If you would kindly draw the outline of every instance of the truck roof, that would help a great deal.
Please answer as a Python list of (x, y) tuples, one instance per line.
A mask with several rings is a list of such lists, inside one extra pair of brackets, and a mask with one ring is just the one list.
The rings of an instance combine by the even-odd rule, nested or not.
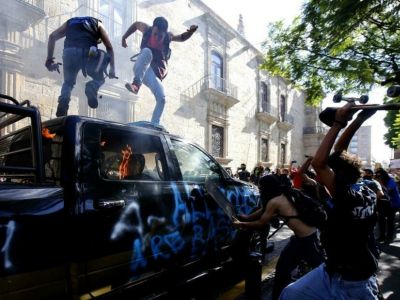
[(88, 121), (100, 124), (109, 124), (131, 128), (131, 127), (138, 128), (142, 129), (149, 132), (153, 131), (154, 132), (162, 132), (166, 134), (170, 134), (162, 125), (154, 124), (150, 122), (145, 121), (141, 121), (126, 123), (122, 123), (118, 122), (99, 119), (90, 117), (75, 115), (67, 115), (69, 116), (61, 117), (44, 121), (42, 123), (44, 127), (59, 125), (63, 125), (67, 122), (77, 123), (84, 122), (88, 122)]

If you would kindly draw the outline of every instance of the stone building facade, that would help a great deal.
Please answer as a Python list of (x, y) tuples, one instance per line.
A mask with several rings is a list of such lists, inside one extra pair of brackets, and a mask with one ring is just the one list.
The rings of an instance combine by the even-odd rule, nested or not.
[[(225, 166), (231, 166), (234, 170), (242, 163), (246, 163), (250, 169), (261, 161), (266, 166), (273, 168), (286, 165), (292, 160), (302, 161), (305, 154), (312, 154), (321, 137), (318, 122), (307, 115), (311, 110), (306, 108), (304, 93), (294, 88), (283, 78), (271, 76), (266, 72), (259, 69), (263, 54), (200, 0), (138, 0), (7, 0), (8, 8), (0, 13), (0, 92), (21, 99), (29, 99), (40, 108), (43, 119), (54, 118), (63, 76), (55, 72), (49, 73), (44, 66), (47, 53), (47, 36), (72, 16), (90, 15), (101, 19), (107, 30), (114, 47), (118, 80), (107, 80), (100, 91), (99, 107), (95, 110), (88, 109), (83, 90), (85, 78), (79, 75), (70, 106), (69, 114), (80, 114), (124, 123), (141, 120), (149, 120), (155, 104), (154, 98), (148, 89), (143, 87), (137, 96), (127, 92), (124, 87), (125, 82), (131, 81), (133, 64), (128, 58), (138, 52), (141, 33), (136, 33), (129, 38), (130, 49), (121, 48), (121, 36), (133, 21), (138, 20), (151, 24), (154, 18), (161, 15), (169, 19), (169, 30), (176, 34), (183, 33), (192, 23), (199, 26), (197, 32), (185, 43), (171, 43), (172, 54), (169, 64), (169, 74), (164, 81), (167, 103), (160, 123), (170, 132), (178, 134), (201, 145), (211, 153)], [(59, 40), (56, 45), (55, 58), (61, 62), (63, 41)]]
[(371, 144), (372, 140), (371, 131), (371, 126), (361, 126), (354, 136), (353, 137), (350, 142), (349, 148), (349, 152), (357, 155), (362, 161), (363, 165), (367, 167), (371, 167), (372, 165), (371, 152)]

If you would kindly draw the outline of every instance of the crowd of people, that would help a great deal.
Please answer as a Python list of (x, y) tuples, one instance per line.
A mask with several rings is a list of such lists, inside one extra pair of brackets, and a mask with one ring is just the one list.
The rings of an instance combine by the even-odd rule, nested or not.
[[(351, 109), (354, 103), (349, 103), (336, 111), (335, 120), (314, 156), (307, 157), (301, 166), (294, 168), (293, 164), (288, 168), (271, 171), (258, 164), (251, 174), (246, 169), (246, 165), (242, 164), (236, 175), (239, 179), (252, 182), (259, 187), (262, 205), (258, 210), (249, 215), (240, 215), (232, 220), (234, 226), (240, 230), (266, 228), (274, 217), (280, 218), (294, 232), (287, 246), (283, 250), (277, 263), (272, 295), (272, 299), (382, 299), (376, 278), (381, 243), (391, 244), (395, 237), (395, 217), (400, 205), (399, 190), (393, 176), (383, 168), (362, 168), (361, 160), (347, 151), (352, 137), (363, 123), (374, 114), (375, 110), (362, 110), (348, 126), (348, 122), (353, 118), (354, 110)], [(328, 216), (322, 227), (311, 226), (302, 221), (293, 202), (289, 201), (286, 190), (296, 188), (319, 202)], [(301, 261), (305, 261), (312, 270), (294, 282), (291, 274)]]

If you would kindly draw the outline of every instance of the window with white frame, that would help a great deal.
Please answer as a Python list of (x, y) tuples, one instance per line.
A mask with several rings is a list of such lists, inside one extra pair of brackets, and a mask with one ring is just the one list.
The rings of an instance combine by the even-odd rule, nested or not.
[(261, 138), (261, 161), (268, 162), (269, 160), (269, 143), (268, 139), (264, 138)]
[(211, 154), (215, 157), (224, 157), (224, 127), (219, 126), (215, 125), (211, 125)]
[(224, 78), (223, 69), (223, 59), (221, 55), (217, 52), (212, 50), (211, 55), (211, 78), (210, 83), (212, 87), (218, 90), (223, 91), (224, 86), (223, 83)]
[(127, 17), (126, 15), (127, 9), (127, 2), (124, 0), (100, 0), (100, 6), (99, 4), (100, 13), (99, 17), (107, 31), (108, 35), (112, 38), (116, 38), (122, 36), (123, 33), (124, 21)]

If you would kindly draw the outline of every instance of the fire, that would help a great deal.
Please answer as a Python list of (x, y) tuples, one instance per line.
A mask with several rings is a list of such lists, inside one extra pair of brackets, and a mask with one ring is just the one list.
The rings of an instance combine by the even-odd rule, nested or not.
[(119, 166), (119, 179), (124, 179), (128, 174), (128, 165), (130, 158), (132, 155), (132, 150), (130, 146), (126, 144), (126, 148), (121, 150), (122, 156), (122, 161)]
[(51, 133), (50, 132), (48, 128), (43, 128), (41, 134), (42, 132), (42, 136), (49, 139), (53, 139), (56, 135), (54, 132), (53, 134)]

